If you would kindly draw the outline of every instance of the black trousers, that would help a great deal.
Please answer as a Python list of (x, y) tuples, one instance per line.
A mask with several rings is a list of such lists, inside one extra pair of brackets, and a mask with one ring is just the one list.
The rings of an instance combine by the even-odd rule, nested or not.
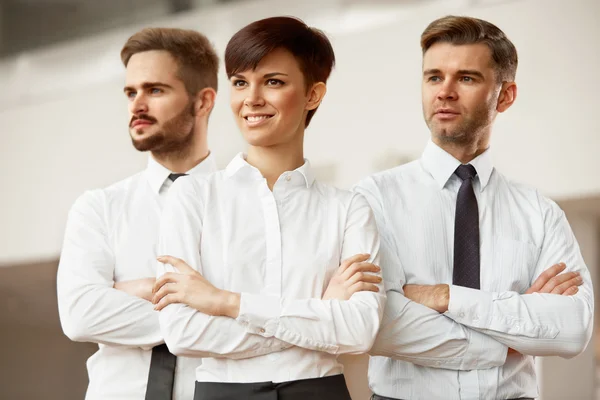
[(313, 400), (351, 400), (343, 375), (342, 374), (328, 377), (300, 380), (278, 383), (269, 382), (251, 383), (230, 383), (208, 382), (196, 382), (194, 400)]

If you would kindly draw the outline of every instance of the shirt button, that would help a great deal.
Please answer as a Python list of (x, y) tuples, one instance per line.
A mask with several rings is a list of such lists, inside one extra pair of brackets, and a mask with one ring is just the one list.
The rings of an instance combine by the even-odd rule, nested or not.
[(260, 328), (259, 332), (262, 334), (266, 333), (265, 332), (265, 329), (264, 328)]
[(288, 174), (285, 178), (287, 182), (288, 180), (288, 183), (291, 179), (291, 176), (289, 175)]
[(465, 315), (462, 311), (460, 314), (459, 312), (459, 317), (462, 318), (464, 318)]

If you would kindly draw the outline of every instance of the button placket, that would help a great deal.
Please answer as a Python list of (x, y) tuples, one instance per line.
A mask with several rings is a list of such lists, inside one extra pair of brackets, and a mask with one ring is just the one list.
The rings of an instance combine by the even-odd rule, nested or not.
[(263, 212), (265, 227), (266, 261), (266, 275), (265, 284), (263, 288), (263, 294), (281, 296), (281, 271), (282, 267), (281, 240), (281, 234), (279, 216), (275, 195), (268, 187), (265, 180), (260, 186), (260, 195)]

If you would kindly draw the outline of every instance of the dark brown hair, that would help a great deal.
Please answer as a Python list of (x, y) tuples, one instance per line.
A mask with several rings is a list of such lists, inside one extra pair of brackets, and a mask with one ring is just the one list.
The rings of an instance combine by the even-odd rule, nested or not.
[(176, 61), (179, 67), (177, 75), (183, 82), (189, 94), (194, 96), (201, 90), (208, 87), (218, 90), (218, 75), (219, 60), (209, 40), (202, 34), (196, 31), (172, 28), (145, 28), (129, 38), (121, 51), (122, 62), (126, 66), (133, 55), (137, 53), (154, 50), (163, 50), (169, 52)]
[(423, 54), (434, 44), (440, 42), (447, 42), (455, 45), (459, 45), (483, 43), (487, 45), (490, 51), (498, 82), (511, 81), (515, 80), (518, 61), (517, 49), (500, 28), (491, 23), (477, 18), (458, 16), (447, 16), (431, 22), (421, 35), (421, 46)]
[[(307, 26), (302, 20), (291, 17), (273, 17), (254, 22), (241, 29), (230, 39), (225, 52), (225, 67), (228, 78), (239, 72), (251, 69), (255, 69), (261, 60), (275, 49), (282, 48), (294, 55), (304, 76), (307, 91), (314, 83), (321, 82), (326, 83), (335, 64), (335, 55), (330, 42), (324, 33), (318, 29)], [(309, 111), (304, 125), (307, 127), (317, 109)]]

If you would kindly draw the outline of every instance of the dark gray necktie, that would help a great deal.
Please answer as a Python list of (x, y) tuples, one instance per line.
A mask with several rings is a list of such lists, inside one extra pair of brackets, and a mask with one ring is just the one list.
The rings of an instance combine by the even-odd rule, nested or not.
[[(153, 347), (152, 352), (150, 368), (147, 385), (145, 400), (171, 400), (173, 391), (175, 370), (176, 366), (176, 356), (170, 353), (166, 345), (163, 344)], [(178, 178), (188, 174), (175, 173), (169, 174), (169, 179), (174, 182)]]
[(171, 173), (168, 178), (172, 181), (174, 182), (175, 181), (180, 177), (183, 176), (187, 176), (187, 174), (185, 173)]
[(473, 180), (477, 173), (475, 169), (470, 163), (466, 165), (461, 165), (456, 169), (455, 173), (462, 181), (457, 197), (456, 208), (454, 238), (454, 251), (453, 284), (476, 289), (480, 289), (480, 258), (479, 217), (477, 200), (473, 188)]
[(152, 348), (152, 352), (150, 368), (147, 385), (145, 400), (171, 400), (172, 396), (176, 363), (176, 356), (170, 353), (165, 343)]

